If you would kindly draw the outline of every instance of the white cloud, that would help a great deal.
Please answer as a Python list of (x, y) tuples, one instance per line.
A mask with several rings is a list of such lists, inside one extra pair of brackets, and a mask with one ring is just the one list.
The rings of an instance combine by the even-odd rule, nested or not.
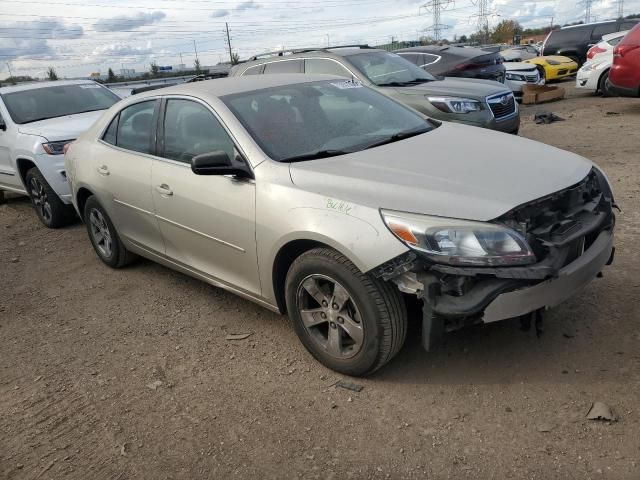
[(215, 18), (219, 18), (224, 17), (229, 15), (230, 13), (228, 10), (224, 9), (217, 9), (210, 14), (210, 17)]
[(133, 15), (121, 15), (100, 19), (94, 25), (95, 30), (101, 32), (112, 32), (134, 30), (143, 26), (150, 25), (160, 21), (166, 17), (165, 13), (161, 11), (155, 11), (151, 13), (139, 12)]

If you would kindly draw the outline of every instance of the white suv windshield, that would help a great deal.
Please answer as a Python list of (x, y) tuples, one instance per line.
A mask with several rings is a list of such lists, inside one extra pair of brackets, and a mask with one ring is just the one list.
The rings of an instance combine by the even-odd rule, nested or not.
[(75, 85), (59, 85), (41, 88), (37, 88), (5, 94), (1, 95), (14, 123), (23, 124), (46, 119), (87, 112), (107, 109), (121, 99), (106, 88), (96, 84), (77, 84)]
[(433, 76), (402, 57), (395, 54), (382, 52), (378, 52), (358, 53), (347, 57), (349, 61), (373, 83), (378, 86), (407, 86), (420, 84), (436, 80)]
[(264, 151), (274, 160), (286, 162), (308, 160), (351, 153), (381, 144), (388, 143), (432, 130), (434, 126), (416, 113), (381, 94), (350, 80), (336, 80), (290, 85), (226, 96), (221, 98)]

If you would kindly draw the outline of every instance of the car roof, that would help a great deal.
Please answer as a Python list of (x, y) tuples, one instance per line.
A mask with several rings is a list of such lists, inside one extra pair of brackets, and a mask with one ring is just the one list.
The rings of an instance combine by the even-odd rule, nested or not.
[(27, 82), (12, 86), (0, 87), (0, 94), (12, 93), (14, 92), (25, 91), (56, 86), (82, 85), (85, 84), (96, 84), (97, 82), (90, 80), (60, 80), (56, 81), (47, 81)]
[(218, 97), (276, 87), (309, 83), (319, 81), (340, 80), (345, 82), (345, 78), (332, 75), (318, 74), (297, 74), (283, 74), (253, 75), (237, 77), (230, 77), (191, 83), (185, 83), (157, 90), (141, 93), (128, 98), (134, 100), (143, 98), (173, 95), (196, 96), (194, 97), (207, 96)]
[(478, 56), (490, 55), (496, 52), (488, 52), (477, 48), (469, 47), (463, 47), (444, 45), (432, 45), (430, 46), (423, 46), (406, 48), (395, 51), (394, 53), (433, 53), (450, 54), (462, 57), (470, 58)]

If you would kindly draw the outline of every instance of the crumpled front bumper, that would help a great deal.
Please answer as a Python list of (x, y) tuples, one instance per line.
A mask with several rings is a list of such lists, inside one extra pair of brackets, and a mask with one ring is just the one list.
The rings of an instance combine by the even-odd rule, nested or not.
[(614, 235), (612, 230), (604, 230), (583, 254), (574, 261), (560, 270), (558, 276), (535, 285), (499, 295), (484, 309), (483, 322), (488, 323), (517, 317), (528, 314), (540, 309), (556, 306), (577, 293), (595, 278), (605, 265), (612, 263)]

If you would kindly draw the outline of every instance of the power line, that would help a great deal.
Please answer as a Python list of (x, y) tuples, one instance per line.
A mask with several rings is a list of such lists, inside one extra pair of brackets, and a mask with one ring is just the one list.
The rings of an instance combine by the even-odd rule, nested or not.
[(454, 0), (431, 0), (420, 7), (433, 14), (433, 24), (425, 29), (425, 31), (432, 31), (435, 40), (437, 41), (442, 39), (441, 33), (442, 31), (450, 28), (450, 26), (441, 23), (441, 11), (447, 9), (454, 4)]
[(592, 19), (592, 15), (591, 12), (593, 0), (583, 0), (579, 3), (584, 5), (585, 9), (585, 22), (586, 24), (591, 23)]
[(489, 11), (489, 0), (472, 0), (472, 4), (478, 8), (478, 13), (474, 16), (477, 16), (477, 28), (483, 42), (484, 43), (488, 43), (489, 25), (489, 17), (491, 14)]
[(624, 0), (618, 0), (617, 5), (618, 3), (618, 18), (624, 18)]

